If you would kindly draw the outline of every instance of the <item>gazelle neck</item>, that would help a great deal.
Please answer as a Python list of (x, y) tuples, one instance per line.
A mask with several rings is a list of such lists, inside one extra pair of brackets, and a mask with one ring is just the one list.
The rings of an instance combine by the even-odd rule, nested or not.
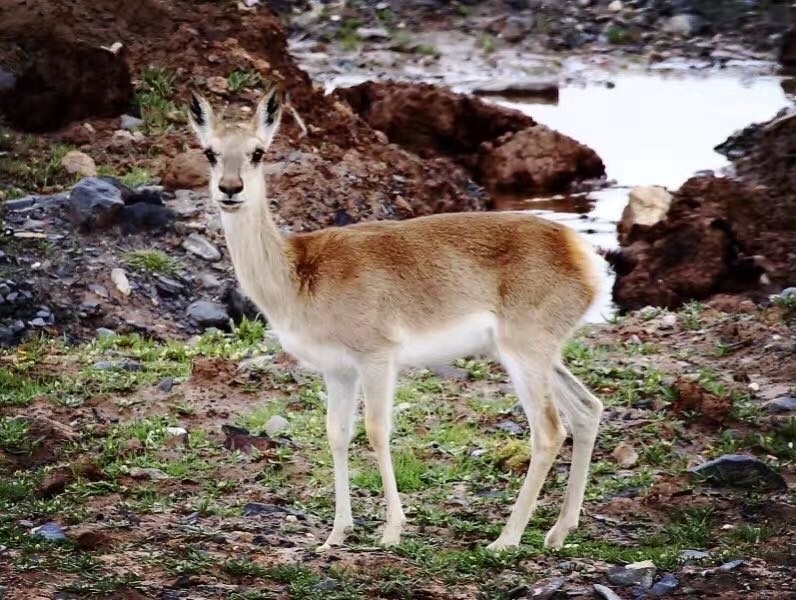
[(264, 194), (261, 199), (249, 200), (237, 212), (228, 212), (222, 211), (221, 216), (228, 247), (237, 277), (244, 291), (253, 301), (269, 320), (279, 320), (290, 308), (294, 300), (294, 292), (291, 274), (291, 266), (287, 257), (285, 241), (274, 220), (268, 206), (268, 201)]

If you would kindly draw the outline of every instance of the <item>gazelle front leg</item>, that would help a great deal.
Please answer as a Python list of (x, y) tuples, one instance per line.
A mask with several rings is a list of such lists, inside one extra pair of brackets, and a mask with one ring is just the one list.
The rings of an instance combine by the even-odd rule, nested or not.
[(348, 453), (357, 403), (357, 377), (355, 371), (343, 371), (324, 374), (327, 390), (327, 433), (333, 460), (335, 492), (335, 515), (332, 531), (325, 543), (317, 549), (322, 551), (343, 543), (348, 532), (353, 526), (349, 484)]
[(362, 368), (361, 376), (365, 406), (365, 425), (368, 438), (375, 452), (382, 481), (387, 508), (387, 518), (381, 541), (386, 546), (399, 544), (405, 519), (397, 487), (390, 451), (390, 439), (394, 390), (397, 374), (395, 366), (391, 362), (368, 363)]

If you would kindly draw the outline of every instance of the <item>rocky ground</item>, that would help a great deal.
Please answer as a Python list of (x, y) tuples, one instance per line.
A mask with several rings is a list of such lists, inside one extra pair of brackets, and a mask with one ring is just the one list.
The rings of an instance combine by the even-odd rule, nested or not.
[[(555, 468), (520, 550), (496, 556), (483, 550), (504, 522), (528, 459), (527, 426), (505, 377), (496, 366), (473, 357), (439, 369), (407, 373), (397, 396), (396, 470), (411, 522), (405, 543), (389, 552), (375, 546), (382, 517), (380, 481), (363, 433), (358, 431), (352, 452), (357, 533), (346, 548), (316, 555), (332, 516), (331, 467), (323, 431), (324, 393), (318, 378), (295, 368), (236, 287), (217, 216), (204, 191), (206, 166), (187, 130), (183, 107), (190, 87), (244, 119), (266, 79), (286, 87), (303, 124), (288, 115), (268, 160), (269, 187), (280, 224), (289, 231), (455, 210), (485, 210), (501, 193), (552, 194), (602, 186), (603, 163), (594, 151), (522, 114), (420, 80), (479, 94), (528, 95), (553, 101), (561, 81), (586, 76), (583, 67), (614, 59), (649, 66), (731, 67), (741, 61), (751, 72), (770, 71), (788, 22), (781, 2), (549, 2), (268, 3), (280, 16), (250, 2), (141, 2), (135, 11), (112, 1), (25, 2), (4, 8), (0, 22), (0, 106), (10, 127), (0, 130), (0, 347), (0, 496), (0, 598), (495, 598), (781, 598), (793, 590), (795, 404), (794, 301), (796, 231), (791, 112), (738, 133), (720, 148), (733, 160), (734, 177), (697, 176), (672, 195), (646, 189), (620, 222), (614, 297), (628, 312), (611, 323), (583, 329), (567, 349), (567, 361), (607, 404), (581, 527), (562, 551), (543, 551), (541, 537), (554, 519), (565, 481), (568, 449)], [(401, 82), (362, 83), (377, 73)]]
[(294, 367), (261, 324), (247, 322), (229, 334), (209, 333), (185, 343), (109, 334), (74, 348), (55, 340), (32, 341), (1, 357), (0, 434), (0, 580), (5, 598), (340, 598), (783, 598), (794, 586), (792, 530), (796, 522), (793, 493), (796, 432), (792, 327), (795, 314), (792, 299), (767, 307), (748, 305), (744, 313), (726, 314), (693, 302), (677, 313), (653, 309), (582, 331), (566, 350), (567, 362), (607, 403), (581, 525), (561, 551), (543, 551), (542, 536), (555, 518), (565, 484), (568, 446), (554, 468), (520, 550), (495, 555), (483, 550), (504, 522), (528, 460), (528, 426), (503, 372), (495, 365), (473, 359), (403, 377), (397, 394), (394, 451), (398, 483), (410, 518), (404, 543), (388, 552), (375, 546), (383, 515), (379, 476), (360, 424), (351, 449), (356, 530), (348, 546), (323, 555), (313, 552), (330, 527), (333, 510), (331, 463), (324, 436), (324, 392), (319, 379)]

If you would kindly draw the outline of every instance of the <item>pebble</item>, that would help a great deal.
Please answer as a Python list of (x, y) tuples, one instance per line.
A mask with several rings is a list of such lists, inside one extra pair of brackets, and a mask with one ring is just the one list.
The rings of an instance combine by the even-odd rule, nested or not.
[(593, 586), (594, 590), (600, 598), (602, 598), (605, 600), (623, 600), (616, 593), (606, 586), (599, 584), (594, 584)]
[(511, 597), (523, 597), (530, 598), (534, 600), (549, 600), (557, 594), (567, 580), (561, 577), (555, 577), (550, 579), (536, 582), (532, 586), (523, 596), (508, 596)]
[(106, 328), (99, 327), (95, 331), (96, 337), (99, 339), (109, 338), (114, 336), (117, 334), (113, 330)]
[(659, 322), (659, 329), (666, 330), (674, 328), (677, 323), (678, 318), (676, 314), (667, 314), (662, 316)]
[(66, 536), (61, 526), (54, 522), (47, 522), (40, 526), (32, 529), (31, 534), (45, 539), (49, 541), (58, 541), (65, 540)]
[(174, 385), (174, 379), (169, 377), (170, 378), (165, 378), (158, 383), (157, 388), (160, 392), (165, 393), (169, 393), (172, 389)]
[(111, 279), (118, 291), (125, 296), (129, 296), (131, 293), (131, 287), (125, 271), (120, 268), (114, 268), (111, 272)]
[(764, 403), (764, 408), (771, 413), (779, 413), (796, 411), (796, 397), (788, 395), (784, 395)]
[(619, 0), (615, 0), (609, 3), (607, 9), (612, 12), (618, 12), (622, 11), (623, 7), (623, 3)]
[(795, 298), (796, 296), (796, 287), (789, 287), (784, 289), (780, 292), (779, 296), (785, 298)]
[(649, 560), (639, 562), (613, 568), (609, 571), (608, 576), (609, 581), (613, 584), (623, 586), (638, 586), (648, 590), (652, 585), (654, 576), (657, 570), (655, 564)]
[(30, 326), (35, 327), (42, 328), (47, 326), (47, 322), (42, 318), (40, 317), (36, 317), (38, 318), (35, 318), (29, 322)]
[(129, 471), (130, 476), (136, 479), (141, 479), (162, 480), (170, 478), (166, 473), (159, 469), (153, 468), (148, 468), (132, 467)]
[(506, 432), (512, 435), (521, 435), (525, 433), (523, 427), (512, 421), (506, 420), (502, 421), (495, 426), (496, 429)]
[(675, 590), (679, 587), (679, 581), (673, 574), (666, 574), (650, 588), (649, 592), (652, 596), (659, 597), (667, 595)]
[(221, 254), (217, 247), (205, 238), (197, 233), (191, 233), (183, 242), (182, 246), (185, 250), (210, 262), (215, 262), (221, 259)]
[(639, 456), (631, 444), (624, 442), (620, 442), (616, 447), (612, 453), (612, 456), (616, 461), (618, 465), (624, 468), (628, 468), (633, 466), (639, 461)]
[(226, 327), (229, 323), (230, 317), (225, 306), (210, 301), (202, 300), (197, 300), (189, 305), (187, 309), (187, 316), (201, 326), (206, 327)]
[(67, 173), (84, 177), (93, 177), (97, 175), (97, 168), (93, 159), (85, 153), (75, 150), (66, 153), (61, 160), (61, 165)]
[(685, 561), (696, 561), (708, 559), (711, 557), (711, 553), (698, 550), (686, 549), (681, 552), (680, 555), (681, 559)]
[(144, 125), (144, 120), (130, 115), (125, 114), (120, 117), (120, 129), (132, 131), (137, 129)]

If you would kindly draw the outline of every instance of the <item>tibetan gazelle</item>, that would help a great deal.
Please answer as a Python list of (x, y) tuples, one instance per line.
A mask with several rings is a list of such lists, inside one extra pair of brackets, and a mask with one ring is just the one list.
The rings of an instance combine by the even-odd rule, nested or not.
[(342, 543), (353, 524), (349, 488), (348, 451), (361, 387), (367, 436), (375, 452), (386, 498), (386, 522), (381, 540), (385, 546), (399, 543), (405, 519), (391, 461), (390, 442), (392, 403), (400, 367), (436, 364), (476, 353), (489, 353), (498, 358), (509, 374), (528, 419), (531, 431), (532, 459), (511, 515), (492, 549), (518, 546), (547, 474), (566, 437), (560, 413), (571, 428), (573, 444), (568, 486), (559, 519), (545, 537), (546, 546), (560, 548), (568, 532), (577, 526), (602, 405), (561, 362), (562, 347), (595, 298), (599, 279), (592, 249), (571, 229), (524, 213), (443, 214), (401, 221), (371, 222), (295, 235), (281, 234), (269, 209), (262, 161), (277, 131), (285, 102), (283, 94), (273, 88), (262, 97), (252, 122), (228, 123), (217, 118), (207, 100), (194, 94), (190, 106), (191, 125), (210, 163), (210, 195), (219, 207), (230, 255), (241, 286), (266, 317), (285, 350), (324, 376), (328, 395), (327, 431), (333, 457), (336, 501), (333, 528), (322, 549)]

